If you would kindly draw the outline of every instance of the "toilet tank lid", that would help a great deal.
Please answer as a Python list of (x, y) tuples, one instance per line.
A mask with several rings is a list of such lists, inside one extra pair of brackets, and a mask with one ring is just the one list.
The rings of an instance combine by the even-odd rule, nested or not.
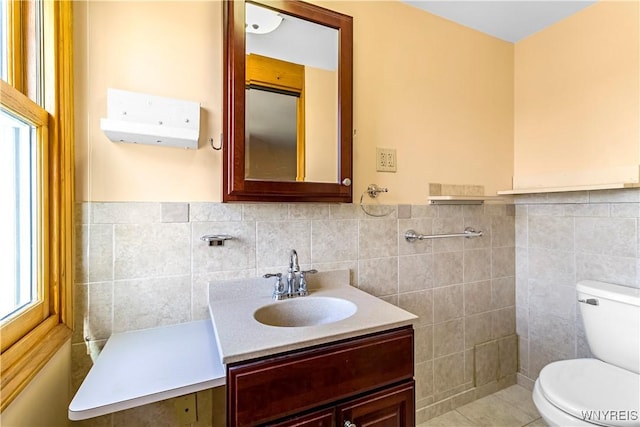
[(636, 306), (640, 306), (640, 289), (621, 285), (604, 282), (589, 280), (584, 280), (577, 283), (576, 287), (577, 291), (591, 295)]

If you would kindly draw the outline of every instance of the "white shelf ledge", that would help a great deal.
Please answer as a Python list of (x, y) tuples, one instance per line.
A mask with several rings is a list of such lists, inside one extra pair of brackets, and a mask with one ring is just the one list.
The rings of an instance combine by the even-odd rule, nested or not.
[(68, 414), (70, 421), (82, 420), (224, 385), (226, 372), (220, 358), (211, 320), (205, 320), (149, 329), (113, 334), (108, 340), (69, 406)]
[(107, 118), (101, 118), (101, 129), (112, 142), (132, 143), (192, 149), (198, 149), (200, 121), (200, 104), (193, 102), (109, 88), (107, 92)]
[(167, 126), (136, 123), (121, 120), (103, 119), (101, 121), (101, 129), (108, 138), (113, 142), (132, 143), (190, 149), (198, 149), (199, 130), (195, 129), (180, 128)]
[(490, 202), (505, 203), (509, 201), (508, 198), (499, 197), (495, 196), (465, 196), (445, 195), (443, 196), (429, 196), (428, 199), (430, 204), (443, 205), (478, 205), (483, 204), (486, 202)]
[(640, 188), (640, 183), (610, 183), (606, 184), (599, 184), (579, 186), (542, 187), (528, 188), (523, 188), (508, 190), (502, 190), (497, 192), (498, 195), (520, 195), (527, 194), (546, 193), (569, 192), (585, 191), (608, 190), (617, 189), (636, 188)]

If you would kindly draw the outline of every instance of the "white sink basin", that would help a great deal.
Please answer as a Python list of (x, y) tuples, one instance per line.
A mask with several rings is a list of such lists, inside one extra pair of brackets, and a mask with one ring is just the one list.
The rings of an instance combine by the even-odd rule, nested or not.
[(357, 310), (357, 306), (353, 303), (347, 300), (341, 298), (327, 297), (318, 297), (306, 296), (277, 302), (258, 308), (254, 313), (253, 317), (260, 323), (271, 326), (284, 327), (297, 327), (314, 326), (332, 323), (348, 318), (355, 314)]

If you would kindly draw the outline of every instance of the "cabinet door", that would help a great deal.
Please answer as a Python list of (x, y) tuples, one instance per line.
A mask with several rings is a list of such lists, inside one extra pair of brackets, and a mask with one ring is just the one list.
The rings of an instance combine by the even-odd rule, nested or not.
[(335, 427), (335, 408), (331, 407), (326, 409), (302, 416), (271, 424), (266, 425), (270, 427)]
[(330, 344), (263, 359), (227, 365), (227, 424), (234, 427), (255, 426), (347, 400), (384, 387), (413, 379), (414, 370), (413, 355), (413, 330), (409, 327)]
[(413, 427), (415, 422), (414, 385), (414, 381), (375, 393), (338, 406), (337, 412), (338, 416), (338, 427), (346, 427), (353, 425), (360, 427)]

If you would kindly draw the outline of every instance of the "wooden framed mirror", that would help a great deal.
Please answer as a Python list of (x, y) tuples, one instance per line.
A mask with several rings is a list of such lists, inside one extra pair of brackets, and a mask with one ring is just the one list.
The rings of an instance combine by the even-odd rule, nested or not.
[(353, 24), (352, 17), (297, 0), (249, 1), (227, 0), (224, 6), (225, 30), (224, 53), (224, 119), (223, 201), (326, 202), (352, 203), (352, 126)]

